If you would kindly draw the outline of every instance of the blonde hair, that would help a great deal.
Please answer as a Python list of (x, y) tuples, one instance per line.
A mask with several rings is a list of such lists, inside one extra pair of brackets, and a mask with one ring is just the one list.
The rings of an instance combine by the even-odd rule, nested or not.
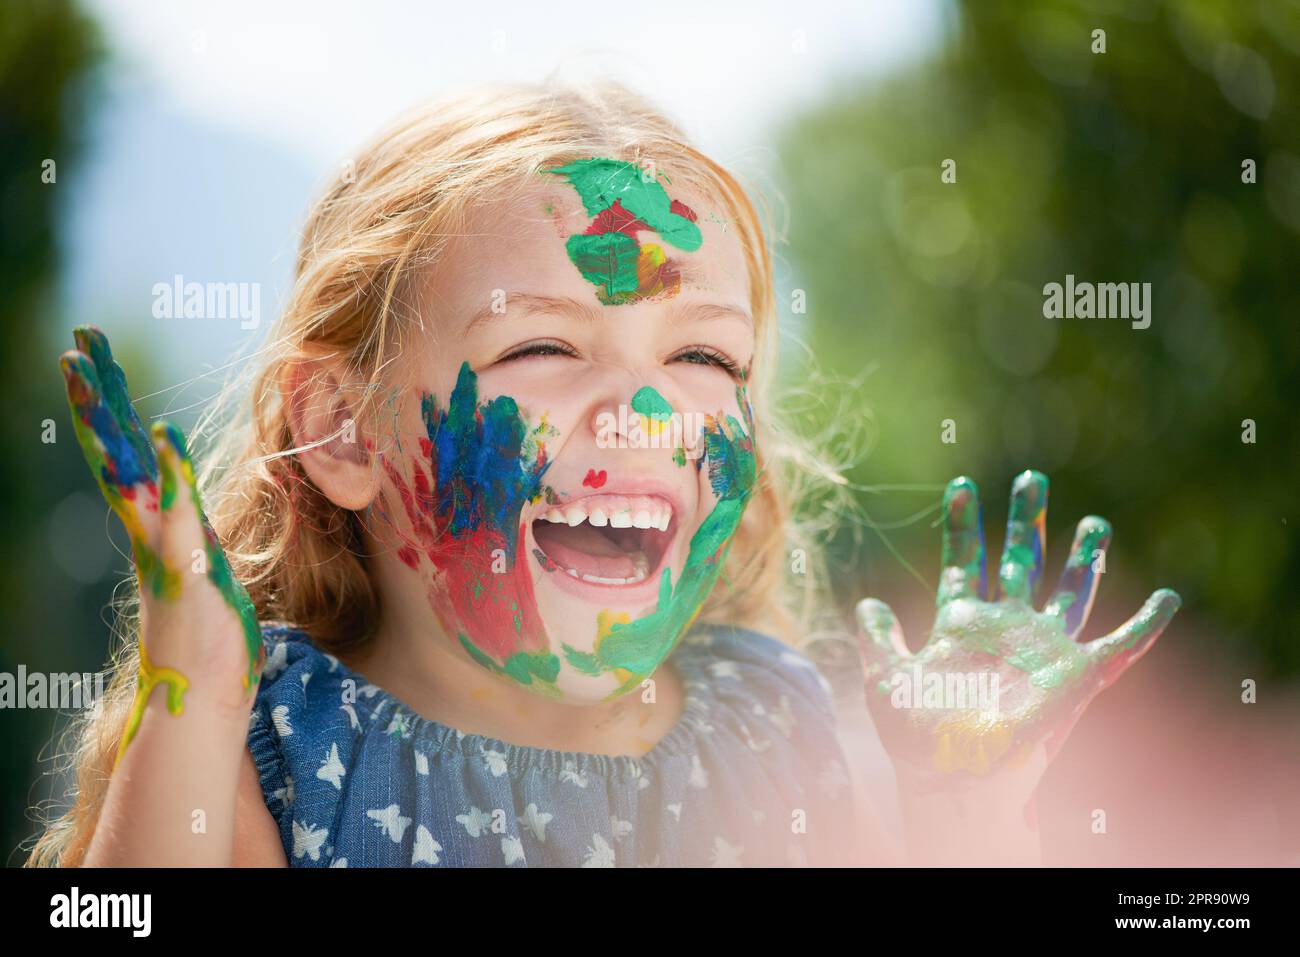
[[(755, 414), (759, 481), (721, 577), (700, 618), (751, 627), (791, 640), (811, 609), (817, 574), (783, 575), (790, 535), (787, 483), (815, 460), (773, 424), (767, 399), (775, 372), (777, 322), (771, 256), (760, 215), (738, 179), (688, 143), (677, 127), (642, 98), (613, 83), (583, 87), (540, 85), (489, 86), (409, 113), (373, 140), (317, 202), (304, 225), (292, 295), (273, 334), (242, 416), (209, 415), (197, 432), (223, 435), (215, 459), (229, 466), (207, 472), (209, 517), (240, 580), (246, 585), (262, 621), (285, 621), (303, 628), (324, 651), (343, 654), (368, 640), (380, 603), (366, 568), (360, 515), (332, 504), (308, 479), (296, 456), (280, 386), (286, 369), (306, 355), (326, 350), (345, 360), (351, 380), (373, 386), (402, 345), (404, 291), (414, 270), (436, 260), (445, 243), (459, 232), (473, 209), (549, 166), (598, 155), (653, 163), (674, 185), (716, 202), (744, 251), (757, 344), (749, 391)], [(114, 673), (97, 717), (87, 717), (69, 731), (76, 742), (66, 758), (76, 777), (74, 801), (36, 840), (28, 865), (77, 865), (83, 858), (97, 821), (135, 685), (139, 661), (132, 614), (119, 614)], [(379, 388), (364, 388), (360, 415), (374, 414)], [(803, 603), (792, 602), (788, 591), (803, 586)]]

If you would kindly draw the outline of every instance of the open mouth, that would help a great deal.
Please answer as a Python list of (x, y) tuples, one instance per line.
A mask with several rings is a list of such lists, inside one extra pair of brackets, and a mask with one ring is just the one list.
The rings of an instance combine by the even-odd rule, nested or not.
[(591, 584), (611, 586), (637, 585), (659, 571), (676, 531), (672, 506), (666, 499), (656, 496), (593, 495), (563, 506), (552, 507), (541, 513), (532, 525), (533, 537), (543, 559), (557, 570)]

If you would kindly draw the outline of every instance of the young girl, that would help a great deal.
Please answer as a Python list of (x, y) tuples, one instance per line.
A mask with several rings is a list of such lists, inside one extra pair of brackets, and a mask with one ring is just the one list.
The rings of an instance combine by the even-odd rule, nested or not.
[[(252, 392), (251, 422), (221, 425), (231, 445), (205, 520), (185, 440), (168, 424), (143, 430), (103, 333), (83, 327), (62, 362), (78, 436), (106, 498), (131, 533), (141, 601), (138, 635), (123, 643), (105, 705), (82, 729), (75, 804), (37, 843), (32, 862), (103, 865), (771, 865), (881, 862), (836, 732), (826, 681), (791, 645), (801, 624), (783, 611), (810, 576), (791, 574), (785, 485), (798, 458), (767, 416), (776, 330), (769, 252), (754, 207), (737, 181), (645, 103), (619, 87), (592, 89), (492, 88), (415, 113), (377, 139), (317, 204), (305, 226), (294, 291)], [(1029, 471), (1016, 481), (996, 594), (986, 591), (979, 505), (973, 483), (956, 479), (945, 494), (944, 568), (933, 635), (913, 656), (886, 606), (870, 600), (859, 606), (875, 725), (895, 759), (912, 861), (1032, 862), (1038, 850), (1027, 805), (1048, 758), (1091, 698), (1150, 646), (1178, 605), (1163, 591), (1113, 636), (1079, 644), (1110, 532), (1102, 519), (1084, 519), (1060, 585), (1040, 613), (1032, 603), (1044, 556), (1046, 478)], [(994, 707), (901, 708), (893, 691), (917, 669), (992, 677)]]

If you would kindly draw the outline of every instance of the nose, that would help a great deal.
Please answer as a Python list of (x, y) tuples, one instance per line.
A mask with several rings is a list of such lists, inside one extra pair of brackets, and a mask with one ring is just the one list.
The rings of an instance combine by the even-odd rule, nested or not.
[(600, 447), (628, 447), (633, 437), (643, 440), (666, 433), (674, 410), (672, 402), (674, 384), (665, 377), (639, 370), (618, 370), (607, 377), (593, 398), (588, 417), (589, 425)]

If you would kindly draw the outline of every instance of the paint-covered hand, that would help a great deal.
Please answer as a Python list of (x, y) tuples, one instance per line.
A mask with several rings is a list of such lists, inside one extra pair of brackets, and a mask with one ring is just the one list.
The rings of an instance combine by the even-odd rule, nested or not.
[(1165, 588), (1153, 593), (1138, 613), (1111, 634), (1091, 641), (1080, 641), (1091, 608), (1112, 532), (1106, 520), (1091, 516), (1081, 520), (1060, 583), (1040, 611), (1034, 607), (1034, 594), (1043, 570), (1048, 479), (1040, 473), (1028, 470), (1015, 479), (995, 596), (986, 589), (984, 536), (977, 487), (967, 478), (950, 481), (944, 495), (943, 570), (937, 598), (937, 613), (930, 638), (918, 652), (910, 654), (893, 613), (881, 602), (868, 598), (856, 608), (866, 662), (867, 699), (882, 740), (902, 772), (941, 776), (964, 772), (980, 776), (1002, 768), (1029, 769), (1032, 786), (1093, 697), (1110, 684), (1151, 647), (1180, 605), (1179, 595)]
[(97, 328), (86, 326), (75, 329), (76, 348), (60, 358), (77, 438), (105, 498), (129, 533), (141, 598), (140, 667), (137, 693), (118, 752), (119, 761), (137, 730), (152, 692), (159, 684), (167, 688), (167, 710), (180, 715), (190, 694), (218, 710), (246, 714), (265, 662), (262, 640), (251, 599), (236, 578), (201, 508), (192, 464), (182, 432), (170, 423), (158, 422), (147, 432), (131, 404), (123, 371), (114, 360), (106, 336)]

